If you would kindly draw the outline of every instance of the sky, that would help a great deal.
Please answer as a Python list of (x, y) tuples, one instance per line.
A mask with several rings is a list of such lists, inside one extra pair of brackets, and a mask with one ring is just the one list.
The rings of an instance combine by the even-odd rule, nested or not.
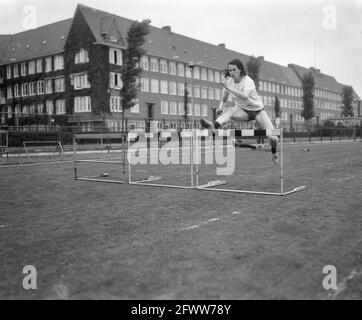
[(79, 3), (138, 21), (148, 18), (154, 27), (171, 26), (173, 32), (214, 44), (225, 43), (227, 48), (247, 55), (264, 56), (265, 60), (286, 66), (291, 62), (306, 67), (317, 67), (322, 72), (335, 77), (338, 82), (353, 86), (358, 95), (362, 98), (362, 0), (213, 0), (19, 0), (0, 0), (0, 34), (12, 34), (72, 17)]

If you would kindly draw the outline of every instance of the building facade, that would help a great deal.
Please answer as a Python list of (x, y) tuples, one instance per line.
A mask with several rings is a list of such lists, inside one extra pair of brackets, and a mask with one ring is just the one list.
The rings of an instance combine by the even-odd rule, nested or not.
[[(121, 70), (123, 63), (123, 54), (126, 47), (126, 33), (132, 21), (112, 14), (78, 4), (73, 18), (65, 20), (17, 34), (0, 36), (0, 123), (36, 130), (45, 130), (57, 125), (73, 127), (83, 131), (91, 131), (106, 127), (110, 131), (122, 131), (122, 109), (120, 101), (120, 91), (122, 87)], [(169, 25), (162, 28), (151, 27), (151, 32), (147, 37), (144, 47), (147, 53), (141, 60), (142, 73), (139, 79), (139, 95), (134, 107), (124, 112), (128, 128), (146, 129), (148, 125), (152, 130), (162, 128), (175, 129), (188, 128), (193, 119), (198, 124), (202, 116), (213, 120), (215, 111), (221, 97), (223, 79), (222, 72), (226, 67), (228, 61), (238, 58), (246, 64), (250, 57), (246, 55), (227, 49), (224, 44), (214, 45), (174, 33)], [(277, 96), (281, 107), (281, 124), (287, 128), (294, 128), (304, 123), (301, 113), (303, 108), (302, 98), (303, 94), (301, 79), (306, 72), (312, 72), (315, 78), (315, 114), (314, 123), (318, 124), (329, 118), (340, 116), (342, 103), (341, 96), (342, 86), (333, 77), (323, 74), (318, 69), (308, 69), (292, 64), (286, 67), (265, 61), (263, 57), (259, 57), (261, 63), (258, 89), (270, 118), (275, 119), (274, 103)], [(191, 60), (194, 64), (193, 68), (187, 67)], [(356, 101), (360, 100), (356, 93)]]

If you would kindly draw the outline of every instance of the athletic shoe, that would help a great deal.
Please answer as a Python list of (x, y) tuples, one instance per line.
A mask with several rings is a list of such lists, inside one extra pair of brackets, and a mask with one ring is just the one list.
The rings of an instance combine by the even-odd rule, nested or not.
[(215, 130), (215, 128), (213, 122), (212, 122), (208, 120), (206, 120), (202, 118), (200, 121), (202, 127), (208, 129)]
[(272, 155), (272, 161), (274, 164), (278, 164), (279, 162), (279, 158), (277, 153), (273, 154)]

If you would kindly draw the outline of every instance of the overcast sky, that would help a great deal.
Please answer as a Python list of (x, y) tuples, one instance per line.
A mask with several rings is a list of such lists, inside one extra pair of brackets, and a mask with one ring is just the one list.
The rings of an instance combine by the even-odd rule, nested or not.
[(316, 66), (324, 73), (334, 76), (339, 82), (353, 86), (361, 98), (362, 96), (362, 0), (345, 0), (341, 1), (331, 0), (211, 0), (80, 0), (0, 0), (0, 34), (9, 34), (23, 31), (27, 28), (39, 26), (72, 17), (78, 2), (134, 20), (151, 19), (153, 26), (160, 27), (169, 24), (174, 32), (214, 44), (225, 43), (227, 48), (249, 55), (264, 56), (266, 60), (286, 66), (290, 62), (306, 67)]

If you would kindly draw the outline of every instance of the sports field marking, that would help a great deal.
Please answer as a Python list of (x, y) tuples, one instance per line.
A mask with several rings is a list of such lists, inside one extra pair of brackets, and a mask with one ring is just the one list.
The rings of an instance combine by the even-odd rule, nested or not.
[(213, 222), (222, 221), (233, 215), (238, 215), (241, 213), (238, 211), (234, 211), (230, 214), (232, 215), (227, 215), (221, 218), (214, 218), (201, 222), (198, 224), (187, 227), (180, 229), (180, 231), (184, 231), (196, 229), (204, 225), (209, 224)]
[(32, 166), (45, 165), (56, 164), (73, 163), (73, 160), (63, 160), (65, 161), (49, 162), (42, 162), (36, 163), (20, 164), (4, 165), (0, 165), (0, 168), (4, 168), (19, 167), (19, 166), (23, 167)]

